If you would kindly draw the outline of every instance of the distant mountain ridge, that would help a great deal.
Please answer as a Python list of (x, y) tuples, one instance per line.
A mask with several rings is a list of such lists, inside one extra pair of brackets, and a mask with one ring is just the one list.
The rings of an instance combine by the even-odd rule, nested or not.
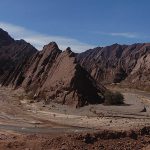
[(150, 90), (150, 43), (136, 43), (138, 44), (128, 45), (124, 45), (114, 44), (110, 46), (103, 47), (99, 47), (85, 51), (85, 52), (79, 54), (77, 57), (78, 62), (91, 74), (98, 83), (108, 84), (115, 83), (120, 83), (125, 85), (129, 87), (131, 87)]

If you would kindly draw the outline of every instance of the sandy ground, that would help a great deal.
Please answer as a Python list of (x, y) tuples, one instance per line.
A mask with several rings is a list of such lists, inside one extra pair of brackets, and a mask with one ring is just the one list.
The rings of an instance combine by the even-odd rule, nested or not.
[[(97, 105), (92, 105), (86, 106), (82, 108), (76, 109), (72, 107), (64, 106), (57, 104), (53, 103), (46, 105), (42, 102), (35, 102), (28, 97), (21, 89), (15, 90), (8, 88), (1, 87), (0, 90), (0, 142), (2, 146), (0, 149), (8, 148), (13, 149), (21, 149), (20, 143), (29, 138), (26, 137), (33, 137), (31, 147), (28, 142), (23, 144), (24, 146), (21, 148), (36, 149), (38, 149), (32, 145), (35, 143), (39, 143), (39, 149), (42, 149), (41, 144), (47, 140), (47, 137), (51, 142), (55, 144), (52, 140), (59, 138), (62, 143), (63, 139), (60, 135), (70, 135), (88, 133), (86, 132), (93, 133), (108, 130), (115, 132), (125, 131), (132, 130), (137, 130), (141, 128), (150, 126), (150, 93), (148, 93), (131, 89), (119, 89), (115, 87), (108, 87), (113, 90), (123, 92), (125, 99), (125, 105), (119, 106), (105, 106), (101, 104)], [(149, 143), (150, 138), (146, 136), (143, 137), (139, 137), (139, 142), (142, 138), (145, 143), (138, 148), (142, 149), (144, 147), (149, 146), (150, 142)], [(82, 149), (81, 147), (86, 143), (82, 140), (80, 147), (76, 149)], [(20, 146), (14, 146), (15, 142), (13, 141), (21, 141), (17, 144)], [(108, 149), (109, 146), (105, 144), (105, 140), (102, 144)], [(53, 149), (60, 149), (61, 144), (59, 148), (53, 145)], [(48, 145), (45, 149), (50, 149), (51, 144)], [(73, 140), (76, 141), (76, 137), (77, 136), (72, 136)], [(145, 107), (147, 112), (141, 112)], [(90, 146), (85, 146), (88, 150), (92, 145)], [(115, 142), (113, 138), (112, 137), (111, 141)], [(135, 146), (134, 141), (131, 145)], [(95, 143), (100, 144), (97, 140)], [(42, 139), (42, 143), (38, 141)], [(125, 137), (127, 142), (128, 137)], [(99, 149), (97, 144), (97, 149)], [(137, 147), (132, 147), (133, 149)], [(124, 143), (125, 146), (127, 143)], [(11, 142), (9, 146), (8, 144)]]

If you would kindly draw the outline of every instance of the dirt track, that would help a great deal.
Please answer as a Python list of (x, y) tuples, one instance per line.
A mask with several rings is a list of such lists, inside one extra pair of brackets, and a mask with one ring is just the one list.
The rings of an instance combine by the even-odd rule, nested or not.
[[(61, 149), (62, 143), (64, 140), (64, 143), (69, 142), (71, 147), (68, 147), (68, 149), (73, 149), (73, 145), (76, 146), (76, 149), (82, 149), (82, 146), (90, 150), (91, 146), (97, 150), (100, 143), (103, 145), (103, 149), (111, 149), (112, 142), (121, 143), (127, 146), (127, 142), (131, 142), (131, 146), (128, 149), (136, 147), (136, 143), (140, 143), (138, 148), (142, 149), (141, 148), (150, 144), (150, 139), (149, 135), (140, 136), (137, 140), (131, 138), (127, 136), (122, 139), (118, 139), (114, 140), (112, 137), (110, 140), (98, 139), (93, 144), (89, 145), (84, 141), (84, 136), (87, 132), (92, 133), (98, 132), (106, 130), (112, 130), (114, 132), (127, 131), (131, 129), (138, 130), (146, 126), (150, 126), (150, 97), (149, 93), (145, 93), (140, 91), (130, 90), (121, 90), (125, 97), (125, 101), (126, 105), (122, 106), (118, 106), (90, 105), (80, 109), (70, 108), (66, 106), (62, 106), (57, 104), (52, 104), (46, 105), (42, 102), (38, 102), (34, 103), (28, 96), (24, 94), (22, 90), (13, 90), (9, 88), (0, 88), (0, 126), (1, 136), (0, 134), (1, 149), (22, 149), (26, 148), (39, 149), (45, 149), (41, 145), (45, 142), (49, 142), (44, 145), (46, 150), (53, 146), (53, 149)], [(30, 146), (29, 141), (24, 143), (23, 141), (29, 137), (33, 137), (32, 141)], [(146, 108), (146, 112), (141, 112), (145, 106)], [(81, 140), (77, 138), (79, 135), (83, 138)], [(58, 146), (54, 140), (59, 141)], [(37, 142), (40, 146), (35, 148)], [(65, 140), (64, 137), (59, 134), (67, 136)], [(73, 141), (67, 137), (71, 136)], [(122, 147), (117, 146), (116, 148), (121, 149)], [(139, 141), (143, 140), (144, 144)], [(105, 142), (109, 140), (109, 144)], [(77, 141), (78, 145), (75, 145)], [(111, 135), (112, 131), (110, 131)], [(66, 147), (67, 150), (67, 144)]]

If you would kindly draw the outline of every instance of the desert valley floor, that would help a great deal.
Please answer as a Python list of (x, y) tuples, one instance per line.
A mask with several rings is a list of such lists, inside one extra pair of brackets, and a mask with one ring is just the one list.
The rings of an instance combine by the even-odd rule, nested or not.
[[(0, 90), (0, 144), (0, 149), (24, 149), (29, 150), (48, 149), (69, 149), (124, 149), (149, 149), (150, 142), (150, 138), (149, 134), (150, 130), (150, 95), (149, 93), (131, 89), (123, 89), (116, 87), (108, 87), (114, 90), (120, 91), (124, 95), (125, 99), (125, 104), (121, 106), (106, 106), (102, 104), (96, 105), (90, 105), (77, 109), (69, 106), (52, 103), (46, 105), (42, 102), (35, 102), (26, 95), (22, 89), (15, 90), (10, 89), (12, 88), (1, 87)], [(117, 144), (111, 144), (115, 142)]]

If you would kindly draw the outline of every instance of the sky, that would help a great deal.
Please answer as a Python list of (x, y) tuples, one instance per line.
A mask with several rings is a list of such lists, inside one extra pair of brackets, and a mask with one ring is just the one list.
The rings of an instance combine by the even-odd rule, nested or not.
[(81, 52), (94, 47), (110, 45), (115, 43), (122, 44), (129, 44), (143, 42), (150, 42), (150, 0), (23, 0), (0, 0), (0, 27), (9, 32), (10, 35), (17, 39), (24, 39), (34, 45), (37, 49), (41, 50), (44, 45), (52, 41), (57, 42), (59, 47), (63, 50), (67, 48), (67, 47), (71, 47), (73, 51), (77, 52)]

